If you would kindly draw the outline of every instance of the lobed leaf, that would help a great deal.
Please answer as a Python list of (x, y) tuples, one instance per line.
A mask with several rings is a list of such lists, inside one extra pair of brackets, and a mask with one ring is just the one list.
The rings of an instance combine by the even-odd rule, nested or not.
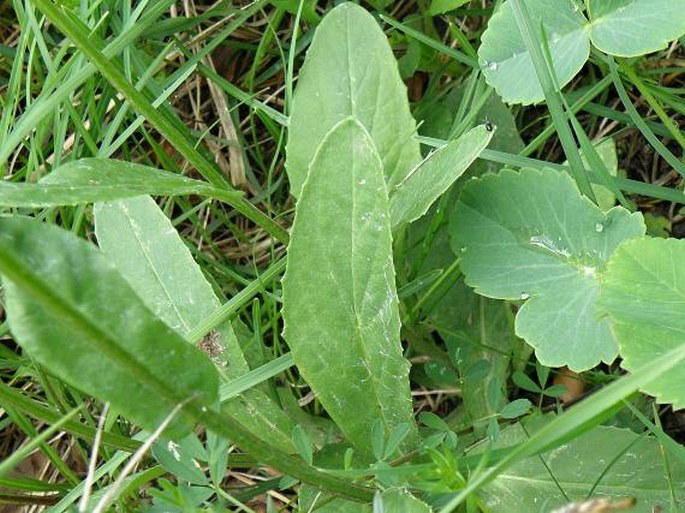
[(293, 101), (286, 152), (286, 166), (293, 196), (299, 197), (315, 152), (328, 132), (338, 123), (349, 116), (357, 119), (368, 131), (382, 160), (386, 179), (391, 187), (400, 182), (421, 159), (419, 145), (415, 138), (416, 124), (410, 112), (405, 85), (401, 79), (393, 53), (384, 34), (371, 14), (353, 3), (343, 3), (329, 12), (317, 28), (299, 76)]
[[(605, 308), (613, 322), (613, 331), (618, 342), (622, 359), (622, 367), (631, 371), (652, 361), (660, 355), (685, 344), (685, 269), (682, 264), (685, 260), (685, 242), (679, 239), (641, 238), (625, 242), (620, 246), (609, 262), (602, 288), (601, 306)], [(672, 403), (675, 409), (685, 408), (685, 382), (682, 378), (683, 366), (681, 365), (641, 388), (645, 392), (655, 396), (661, 403)]]
[[(195, 397), (204, 404), (210, 405), (218, 401), (218, 379), (216, 370), (207, 357), (190, 345), (177, 333), (156, 317), (144, 304), (117, 271), (94, 246), (61, 229), (26, 218), (0, 219), (0, 267), (6, 294), (6, 307), (10, 327), (18, 343), (37, 361), (57, 376), (73, 386), (106, 401), (148, 430), (154, 430), (178, 403)], [(187, 433), (193, 425), (181, 412), (170, 428), (171, 436)]]
[(392, 241), (386, 187), (381, 163), (371, 138), (360, 122), (350, 118), (343, 121), (330, 131), (317, 151), (298, 203), (288, 251), (287, 269), (283, 282), (283, 303), (284, 333), (298, 368), (330, 415), (348, 438), (363, 454), (372, 455), (371, 434), (374, 421), (380, 419), (387, 437), (398, 425), (405, 423), (413, 427), (405, 447), (416, 439), (408, 377), (409, 363), (403, 356), (400, 341), (400, 323), (392, 253)]
[(548, 366), (567, 366), (576, 371), (587, 370), (602, 361), (611, 362), (617, 354), (617, 345), (610, 332), (608, 318), (600, 318), (596, 305), (599, 294), (599, 283), (607, 260), (622, 240), (643, 235), (645, 230), (640, 213), (632, 214), (618, 206), (605, 213), (579, 193), (573, 181), (568, 175), (547, 169), (543, 171), (525, 169), (518, 173), (507, 170), (475, 180), (465, 186), (451, 219), (452, 250), (461, 257), (461, 266), (466, 282), (482, 295), (495, 298), (526, 301), (517, 313), (515, 324), (516, 333), (534, 347), (541, 363)]

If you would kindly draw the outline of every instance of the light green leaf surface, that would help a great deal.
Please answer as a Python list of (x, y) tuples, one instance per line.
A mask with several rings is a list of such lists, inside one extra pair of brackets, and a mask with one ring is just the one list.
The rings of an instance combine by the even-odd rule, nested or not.
[(415, 139), (416, 124), (409, 110), (406, 88), (400, 77), (395, 58), (386, 37), (373, 16), (355, 4), (343, 3), (331, 11), (318, 26), (299, 76), (294, 96), (286, 152), (286, 166), (293, 196), (299, 196), (315, 151), (328, 131), (345, 118), (353, 117), (366, 127), (382, 160), (387, 181), (391, 186), (401, 181), (420, 160), (419, 144)]
[[(108, 259), (113, 263), (151, 310), (165, 322), (184, 336), (221, 305), (204, 275), (168, 218), (150, 196), (139, 196), (130, 199), (97, 203), (94, 208), (95, 231), (99, 246)], [(242, 366), (246, 373), (247, 367), (243, 361)]]
[[(168, 218), (148, 195), (133, 198), (96, 204), (94, 209), (96, 234), (100, 248), (145, 303), (158, 317), (185, 337), (190, 331), (219, 307), (220, 303), (204, 275)], [(252, 388), (222, 406), (226, 412), (265, 441), (273, 443), (287, 450), (292, 450), (290, 435), (294, 425), (281, 409), (261, 391)], [(250, 371), (230, 322), (226, 322), (198, 345), (221, 367), (225, 379), (235, 379)]]
[(427, 504), (410, 494), (408, 491), (400, 489), (390, 489), (385, 491), (373, 501), (379, 505), (379, 511), (386, 513), (431, 513), (432, 509)]
[(484, 296), (513, 300), (526, 300), (516, 315), (516, 333), (534, 347), (541, 363), (548, 366), (567, 366), (576, 371), (584, 371), (602, 362), (611, 362), (617, 354), (617, 346), (610, 332), (608, 319), (600, 317), (596, 304), (599, 293), (599, 282), (607, 260), (619, 243), (626, 239), (643, 235), (644, 227), (640, 214), (632, 214), (618, 206), (605, 213), (581, 195), (569, 175), (550, 170), (540, 171), (525, 169), (518, 173), (507, 170), (475, 180), (465, 186), (451, 220), (452, 249), (461, 257), (461, 267), (467, 283)]
[[(667, 512), (670, 504), (668, 478), (665, 474), (663, 457), (659, 443), (655, 438), (641, 436), (629, 430), (610, 427), (598, 427), (585, 434), (542, 455), (529, 457), (512, 466), (497, 476), (494, 481), (482, 488), (480, 494), (492, 513), (498, 513), (550, 511), (569, 502), (585, 499), (598, 482), (592, 497), (607, 497), (615, 499), (633, 496), (637, 497), (637, 504), (631, 513), (651, 513), (657, 505)], [(526, 425), (527, 434), (518, 424), (501, 432), (497, 447), (502, 447), (525, 441), (543, 422), (538, 419)], [(681, 496), (685, 490), (685, 466), (669, 457), (669, 464), (676, 496)], [(569, 501), (562, 494), (559, 487), (567, 494)]]
[[(536, 74), (532, 61), (517, 27), (510, 2), (505, 2), (490, 20), (487, 28), (482, 37), (482, 43), (478, 52), (480, 65), (489, 85), (495, 88), (505, 102), (529, 104), (544, 100), (544, 95)], [(540, 20), (542, 20), (551, 55), (556, 78), (560, 87), (565, 86), (582, 67), (589, 56), (590, 46), (587, 21), (572, 0), (524, 0), (532, 20), (536, 35), (536, 40), (542, 41), (540, 30)]]
[[(161, 195), (173, 195), (198, 194), (211, 196), (216, 192), (213, 187), (203, 182), (180, 175), (141, 165), (118, 160), (89, 158), (67, 163), (59, 167), (36, 184), (0, 182), (0, 205), (16, 207), (46, 207), (58, 205), (71, 205), (119, 199), (146, 194)], [(237, 198), (241, 193), (223, 191), (225, 195)]]
[(445, 13), (452, 10), (456, 9), (467, 3), (470, 0), (431, 0), (430, 6), (427, 13), (432, 16)]
[[(61, 379), (86, 392), (111, 403), (113, 407), (149, 430), (155, 429), (178, 403), (195, 396), (208, 406), (218, 400), (218, 374), (207, 357), (186, 342), (180, 335), (154, 316), (118, 272), (94, 246), (61, 229), (25, 218), (0, 219), (0, 268), (5, 289), (8, 320), (15, 338), (30, 355)], [(171, 437), (190, 429), (190, 423), (180, 413), (171, 428)]]
[(494, 131), (486, 129), (483, 124), (471, 130), (457, 139), (446, 144), (432, 153), (391, 190), (390, 199), (390, 209), (391, 223), (394, 228), (404, 223), (413, 221), (425, 214), (432, 203), (451, 186), (455, 180), (459, 178), (480, 154), (492, 138)]
[[(606, 309), (613, 321), (613, 330), (618, 341), (622, 359), (622, 367), (630, 371), (651, 361), (658, 356), (685, 343), (685, 266), (685, 241), (675, 239), (639, 238), (622, 244), (609, 262), (603, 286), (600, 306)], [(676, 409), (685, 407), (685, 381), (683, 377), (683, 368), (679, 367), (653, 381), (643, 388), (644, 392), (656, 396), (659, 402), (672, 404)]]
[(685, 33), (685, 0), (589, 0), (588, 4), (592, 22), (590, 36), (594, 45), (608, 54), (625, 57), (629, 57), (641, 55), (665, 48), (668, 42), (678, 38)]
[(347, 119), (335, 127), (326, 137), (317, 152), (298, 204), (289, 247), (287, 268), (283, 283), (283, 301), (284, 333), (298, 368), (330, 415), (348, 438), (363, 454), (372, 455), (371, 439), (372, 425), (379, 418), (387, 436), (401, 423), (414, 426), (405, 446), (412, 444), (416, 439), (408, 377), (409, 363), (403, 356), (400, 341), (400, 323), (392, 253), (392, 241), (386, 188), (380, 160), (371, 139), (362, 125), (354, 119)]

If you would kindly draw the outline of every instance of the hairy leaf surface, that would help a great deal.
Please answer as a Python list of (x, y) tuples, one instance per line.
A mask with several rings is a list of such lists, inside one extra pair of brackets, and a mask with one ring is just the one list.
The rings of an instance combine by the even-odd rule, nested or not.
[(587, 370), (602, 361), (611, 362), (617, 354), (617, 346), (611, 334), (608, 318), (601, 318), (596, 307), (599, 291), (599, 281), (609, 257), (621, 241), (644, 234), (644, 226), (640, 213), (632, 214), (617, 206), (605, 213), (579, 193), (573, 181), (568, 175), (550, 170), (540, 171), (525, 169), (518, 173), (507, 170), (475, 180), (465, 186), (451, 220), (452, 248), (461, 258), (461, 265), (468, 284), (481, 294), (496, 298), (526, 301), (516, 315), (516, 333), (534, 347), (539, 361), (548, 366), (567, 366), (576, 371)]
[[(283, 284), (285, 335), (299, 369), (328, 412), (352, 443), (365, 454), (372, 454), (371, 432), (375, 419), (380, 419), (388, 436), (400, 423), (414, 425), (408, 378), (409, 364), (403, 356), (399, 337), (400, 323), (392, 254), (392, 241), (386, 188), (380, 160), (371, 139), (362, 125), (354, 119), (343, 120), (328, 134), (318, 150), (298, 204), (289, 247), (287, 269)], [(415, 438), (410, 434), (408, 444)]]

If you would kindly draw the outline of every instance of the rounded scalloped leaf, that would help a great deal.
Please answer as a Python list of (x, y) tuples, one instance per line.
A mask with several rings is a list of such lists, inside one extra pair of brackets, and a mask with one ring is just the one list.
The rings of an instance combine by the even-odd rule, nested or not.
[[(600, 307), (605, 309), (613, 321), (612, 328), (619, 345), (623, 368), (632, 371), (652, 361), (659, 356), (685, 343), (685, 251), (685, 240), (650, 238), (645, 237), (629, 241), (621, 245), (609, 261), (602, 286), (602, 296)], [(659, 403), (671, 403), (675, 409), (685, 408), (685, 381), (683, 377), (683, 367), (664, 374), (641, 389), (645, 392), (656, 396)]]
[[(506, 2), (492, 17), (482, 37), (482, 43), (478, 52), (480, 65), (489, 85), (494, 87), (503, 100), (509, 103), (521, 103), (525, 105), (544, 100), (544, 95), (525, 44), (519, 32), (510, 3)], [(526, 7), (532, 19), (537, 41), (542, 39), (539, 32), (540, 20), (543, 19), (556, 77), (560, 87), (566, 85), (580, 70), (589, 56), (590, 46), (587, 21), (572, 0), (526, 0)]]
[(567, 366), (576, 371), (584, 371), (602, 362), (611, 362), (617, 354), (617, 345), (612, 336), (607, 318), (600, 318), (596, 306), (599, 293), (599, 280), (609, 257), (622, 240), (643, 235), (645, 228), (640, 214), (632, 214), (618, 206), (605, 213), (580, 193), (572, 179), (566, 174), (547, 169), (540, 171), (526, 168), (519, 173), (510, 170), (471, 181), (464, 188), (450, 220), (452, 250), (461, 257), (461, 268), (468, 284), (487, 297), (512, 300), (526, 300), (516, 315), (516, 333), (536, 349), (536, 357), (547, 366)]
[(591, 18), (590, 36), (593, 44), (602, 51), (616, 56), (629, 57), (641, 55), (665, 48), (668, 42), (677, 38), (685, 33), (685, 0), (589, 0), (589, 10)]

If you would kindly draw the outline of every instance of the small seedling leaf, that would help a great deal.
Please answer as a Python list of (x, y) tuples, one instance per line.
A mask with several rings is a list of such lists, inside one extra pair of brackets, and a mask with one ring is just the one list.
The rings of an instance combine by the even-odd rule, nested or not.
[[(64, 230), (26, 218), (0, 219), (0, 264), (6, 295), (6, 307), (10, 327), (18, 343), (37, 361), (66, 382), (96, 397), (112, 403), (113, 407), (148, 430), (154, 430), (177, 404), (194, 397), (211, 407), (218, 399), (218, 376), (210, 360), (159, 319), (149, 310), (119, 273), (94, 246)], [(169, 436), (174, 438), (190, 429), (192, 422), (181, 412), (169, 427)]]
[(292, 435), (292, 442), (298, 453), (304, 460), (307, 463), (311, 465), (313, 461), (313, 456), (312, 443), (304, 429), (298, 423), (293, 430)]
[(534, 347), (541, 363), (550, 367), (566, 365), (574, 371), (585, 371), (602, 361), (611, 362), (617, 354), (617, 346), (610, 332), (609, 319), (600, 317), (595, 304), (599, 295), (599, 280), (604, 272), (606, 262), (617, 246), (624, 240), (642, 235), (645, 228), (639, 213), (632, 214), (620, 207), (613, 208), (606, 213), (580, 194), (573, 181), (567, 174), (545, 169), (540, 171), (525, 169), (519, 173), (507, 170), (475, 180), (465, 186), (451, 219), (452, 248), (461, 258), (461, 264), (467, 283), (487, 297), (525, 301), (517, 313), (515, 324), (516, 333)]
[[(685, 295), (685, 240), (640, 238), (622, 244), (609, 262), (602, 290), (601, 306), (605, 308), (613, 320), (613, 330), (618, 341), (622, 359), (622, 367), (630, 371), (642, 366), (664, 353), (684, 344), (683, 333), (685, 329), (685, 306), (683, 302)], [(657, 397), (660, 403), (673, 403), (674, 410), (685, 407), (685, 382), (682, 378), (683, 369), (681, 365), (648, 384), (641, 390)]]
[(387, 182), (392, 186), (400, 182), (421, 159), (418, 142), (415, 138), (416, 124), (410, 112), (406, 88), (400, 77), (396, 60), (385, 35), (372, 15), (356, 4), (344, 3), (330, 11), (317, 28), (299, 76), (293, 102), (286, 152), (286, 166), (293, 195), (298, 198), (316, 151), (324, 137), (336, 124), (348, 117), (354, 117), (367, 129), (382, 161)]
[[(408, 378), (409, 364), (402, 354), (398, 301), (395, 282), (387, 193), (380, 160), (371, 139), (362, 125), (354, 119), (347, 119), (335, 127), (326, 137), (317, 152), (297, 206), (288, 253), (287, 268), (283, 283), (283, 301), (284, 335), (291, 348), (295, 363), (329, 414), (356, 448), (368, 456), (373, 454), (369, 436), (375, 419), (382, 419), (386, 435), (403, 423), (413, 424), (411, 399)], [(404, 445), (411, 445), (416, 439), (414, 427)]]
[(500, 411), (500, 416), (504, 419), (514, 419), (526, 414), (532, 408), (532, 403), (527, 399), (516, 399), (503, 407)]

